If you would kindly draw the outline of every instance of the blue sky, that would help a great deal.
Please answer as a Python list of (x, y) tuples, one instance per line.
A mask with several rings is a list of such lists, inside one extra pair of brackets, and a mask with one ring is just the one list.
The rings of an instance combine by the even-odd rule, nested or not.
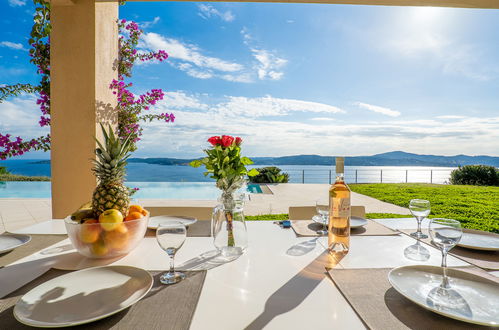
[[(133, 79), (136, 93), (159, 87), (167, 92), (167, 98), (152, 111), (173, 111), (178, 119), (175, 124), (154, 123), (147, 125), (135, 156), (191, 157), (200, 155), (207, 137), (217, 134), (241, 135), (245, 141), (245, 153), (251, 156), (273, 156), (299, 154), (344, 155), (367, 155), (395, 150), (431, 154), (499, 155), (499, 10), (287, 4), (219, 3), (132, 2), (120, 7), (120, 17), (139, 22), (145, 31), (140, 44), (142, 50), (165, 49), (170, 55), (168, 62), (136, 66)], [(6, 0), (0, 6), (3, 28), (0, 32), (0, 84), (38, 81), (26, 50), (33, 8), (26, 0)], [(19, 97), (0, 104), (0, 132), (32, 136), (46, 131), (36, 127), (39, 114), (32, 97)], [(38, 157), (47, 158), (46, 154), (30, 154), (29, 158)]]

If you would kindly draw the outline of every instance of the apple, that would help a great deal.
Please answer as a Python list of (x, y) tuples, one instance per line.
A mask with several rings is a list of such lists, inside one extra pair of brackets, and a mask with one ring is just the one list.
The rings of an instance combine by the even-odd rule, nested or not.
[(122, 213), (118, 210), (114, 209), (110, 209), (105, 211), (99, 216), (99, 222), (104, 230), (107, 231), (111, 231), (119, 227), (123, 220), (124, 219)]

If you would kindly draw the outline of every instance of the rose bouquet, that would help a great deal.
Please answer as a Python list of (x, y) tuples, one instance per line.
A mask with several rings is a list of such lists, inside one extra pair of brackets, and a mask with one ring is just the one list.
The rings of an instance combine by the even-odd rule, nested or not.
[[(244, 218), (241, 211), (238, 211), (237, 204), (237, 196), (235, 196), (235, 192), (242, 187), (246, 180), (246, 176), (254, 176), (258, 174), (258, 171), (254, 169), (249, 170), (245, 167), (254, 163), (250, 159), (241, 155), (241, 149), (242, 139), (239, 137), (234, 137), (226, 135), (220, 136), (212, 136), (208, 140), (212, 147), (204, 150), (207, 156), (199, 160), (192, 161), (190, 165), (197, 168), (204, 165), (206, 169), (205, 176), (215, 179), (217, 188), (222, 191), (221, 198), (221, 203), (223, 204), (219, 210), (223, 213), (223, 222), (226, 222), (227, 234), (227, 246), (232, 247), (236, 246), (233, 228), (233, 221), (242, 221), (244, 224)], [(214, 226), (214, 235), (216, 241), (216, 234), (220, 231), (221, 227), (215, 220)], [(243, 219), (237, 219), (241, 216)]]
[(200, 160), (195, 160), (190, 163), (191, 166), (196, 167), (205, 166), (206, 170), (205, 175), (216, 180), (216, 185), (222, 192), (222, 199), (230, 197), (237, 189), (241, 188), (245, 181), (245, 176), (254, 176), (258, 174), (257, 170), (253, 169), (249, 171), (246, 169), (246, 165), (250, 165), (254, 163), (247, 157), (241, 157), (241, 149), (242, 139), (239, 137), (234, 137), (226, 135), (220, 136), (213, 136), (208, 139), (212, 147), (203, 151), (208, 155)]

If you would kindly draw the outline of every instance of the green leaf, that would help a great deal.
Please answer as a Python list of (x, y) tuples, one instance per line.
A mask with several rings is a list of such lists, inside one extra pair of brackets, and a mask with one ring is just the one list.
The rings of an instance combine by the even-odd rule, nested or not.
[(258, 170), (254, 169), (252, 169), (246, 174), (251, 177), (254, 176), (258, 175), (259, 174)]
[(247, 157), (242, 157), (241, 159), (241, 163), (245, 165), (249, 165), (253, 164), (253, 161)]
[(201, 166), (203, 164), (201, 160), (194, 160), (192, 161), (188, 164), (192, 167), (197, 168)]

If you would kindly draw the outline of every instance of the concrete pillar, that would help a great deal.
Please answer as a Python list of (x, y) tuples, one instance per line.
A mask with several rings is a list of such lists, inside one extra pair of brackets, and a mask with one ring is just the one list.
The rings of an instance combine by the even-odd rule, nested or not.
[(116, 63), (118, 52), (118, 31), (116, 23), (118, 16), (118, 1), (79, 0), (72, 2), (53, 0), (51, 12), (52, 33), (51, 38), (51, 134), (52, 218), (62, 218), (70, 214), (80, 205), (90, 200), (92, 192), (96, 185), (96, 179), (91, 171), (92, 165), (90, 159), (94, 157), (95, 142), (94, 136), (100, 137), (100, 129), (99, 122), (117, 122), (117, 116), (115, 112), (116, 99), (108, 87), (112, 79), (117, 79)]

